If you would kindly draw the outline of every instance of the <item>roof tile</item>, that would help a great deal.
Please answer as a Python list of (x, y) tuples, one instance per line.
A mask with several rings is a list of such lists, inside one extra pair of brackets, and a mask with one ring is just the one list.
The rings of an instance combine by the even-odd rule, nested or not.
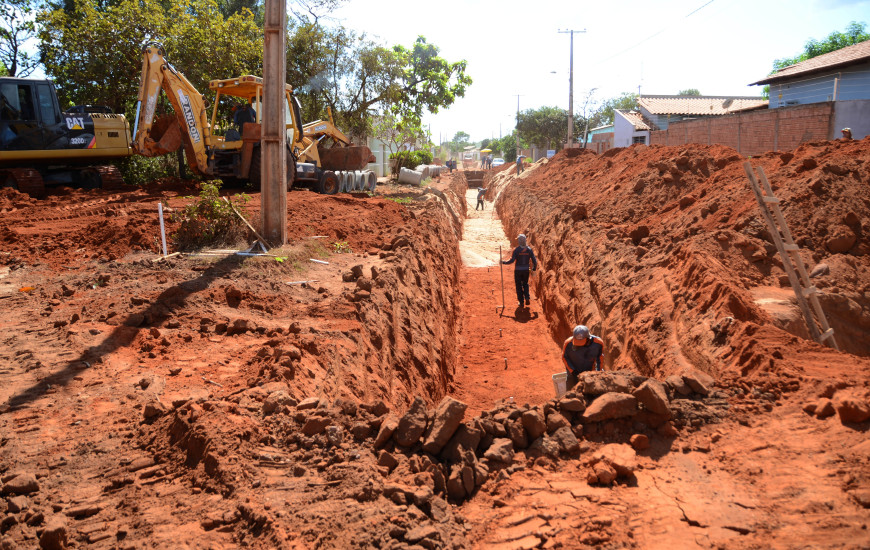
[(638, 105), (651, 114), (660, 115), (694, 115), (698, 116), (723, 115), (740, 111), (763, 108), (767, 106), (768, 101), (761, 97), (697, 96), (679, 96), (650, 95), (638, 97)]
[(870, 39), (829, 53), (818, 56), (796, 64), (785, 67), (759, 81), (752, 83), (752, 85), (766, 84), (786, 79), (800, 75), (804, 75), (846, 65), (850, 65), (870, 60)]

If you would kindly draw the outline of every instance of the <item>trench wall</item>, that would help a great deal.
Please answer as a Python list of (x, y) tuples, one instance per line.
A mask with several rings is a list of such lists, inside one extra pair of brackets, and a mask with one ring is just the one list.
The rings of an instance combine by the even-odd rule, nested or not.
[[(760, 216), (742, 166), (745, 159), (727, 147), (690, 145), (681, 147), (637, 147), (611, 150), (600, 156), (588, 151), (564, 151), (518, 178), (508, 178), (496, 184), (497, 208), (509, 238), (525, 232), (542, 268), (532, 281), (556, 344), (566, 339), (574, 325), (585, 324), (606, 341), (605, 365), (612, 369), (629, 369), (648, 376), (664, 376), (695, 368), (715, 375), (725, 370), (739, 370), (742, 374), (799, 367), (812, 354), (795, 352), (801, 345), (821, 354), (825, 348), (814, 342), (798, 338), (752, 294), (762, 288), (790, 289), (783, 267)], [(785, 154), (770, 153), (752, 161), (763, 165), (781, 200), (787, 201), (786, 218), (810, 265), (837, 265), (838, 276), (814, 278), (814, 283), (832, 289), (822, 297), (836, 331), (849, 336), (867, 325), (865, 263), (870, 247), (865, 235), (870, 212), (862, 193), (868, 177), (858, 168), (867, 152), (861, 143), (819, 142)], [(868, 348), (854, 338), (843, 338), (842, 349), (863, 356)], [(849, 356), (833, 355), (830, 363), (845, 361)]]

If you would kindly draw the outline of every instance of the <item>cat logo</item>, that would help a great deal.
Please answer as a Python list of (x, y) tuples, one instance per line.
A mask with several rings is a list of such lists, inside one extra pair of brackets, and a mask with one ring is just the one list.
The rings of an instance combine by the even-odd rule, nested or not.
[(69, 130), (84, 130), (85, 123), (84, 118), (80, 117), (66, 117), (66, 125)]

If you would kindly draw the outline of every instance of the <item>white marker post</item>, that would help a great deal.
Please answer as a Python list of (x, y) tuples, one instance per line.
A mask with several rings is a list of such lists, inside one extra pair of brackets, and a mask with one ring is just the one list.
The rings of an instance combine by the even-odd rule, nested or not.
[(158, 208), (160, 227), (161, 236), (162, 242), (163, 256), (166, 257), (167, 255), (167, 249), (165, 233), (164, 220), (163, 213), (162, 202), (158, 202)]

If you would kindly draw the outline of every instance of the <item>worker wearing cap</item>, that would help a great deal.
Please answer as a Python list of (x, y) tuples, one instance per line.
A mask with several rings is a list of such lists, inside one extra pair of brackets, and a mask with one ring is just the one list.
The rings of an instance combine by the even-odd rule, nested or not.
[(842, 136), (844, 140), (851, 140), (852, 138), (852, 133), (850, 128), (846, 127), (841, 130)]
[(518, 246), (514, 249), (510, 259), (501, 263), (507, 265), (516, 262), (514, 274), (517, 298), (519, 303), (518, 308), (522, 309), (524, 299), (526, 306), (530, 305), (529, 277), (531, 268), (532, 272), (537, 269), (537, 261), (531, 248), (527, 246), (526, 236), (523, 233), (517, 236)]
[(477, 204), (475, 210), (481, 209), (485, 210), (485, 205), (484, 200), (486, 189), (482, 187), (478, 187)]
[(603, 352), (603, 341), (598, 337), (590, 334), (589, 329), (583, 325), (579, 325), (574, 328), (572, 336), (565, 341), (563, 347), (562, 357), (567, 373), (567, 390), (573, 388), (577, 383), (581, 373), (593, 370), (600, 371)]

